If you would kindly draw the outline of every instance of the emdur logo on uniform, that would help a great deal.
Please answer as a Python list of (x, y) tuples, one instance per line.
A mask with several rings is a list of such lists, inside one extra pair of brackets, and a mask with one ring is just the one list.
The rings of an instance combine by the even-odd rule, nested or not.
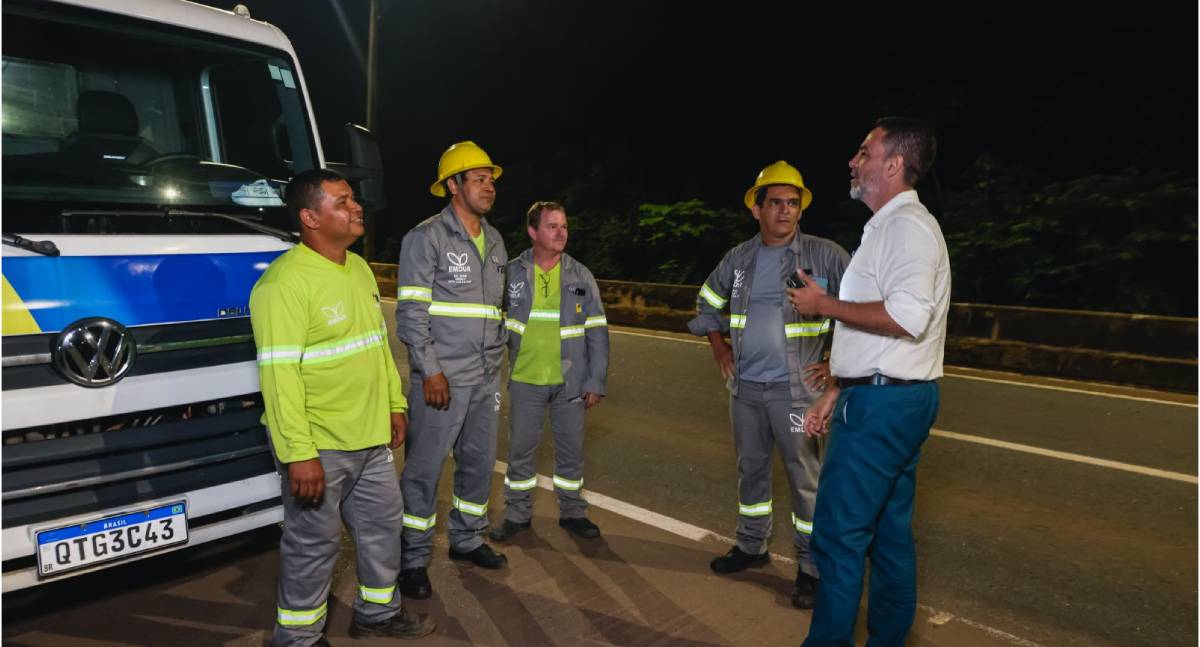
[(101, 387), (113, 384), (125, 376), (136, 358), (136, 343), (131, 333), (121, 324), (106, 318), (88, 318), (77, 321), (66, 327), (57, 339), (52, 354), (54, 364), (61, 374), (72, 382), (85, 387)]
[(804, 428), (804, 414), (789, 413), (789, 419), (792, 424), (790, 431), (793, 433), (802, 433)]
[(510, 301), (516, 301), (519, 299), (524, 283), (523, 281), (519, 282), (511, 283), (508, 290), (509, 296)]
[(332, 306), (322, 306), (321, 310), (323, 314), (327, 319), (327, 325), (333, 325), (339, 323), (347, 319), (344, 308), (344, 303), (340, 301)]
[(468, 254), (466, 253), (457, 254), (453, 252), (447, 252), (447, 257), (450, 263), (449, 272), (470, 272), (470, 267), (466, 265), (468, 261)]

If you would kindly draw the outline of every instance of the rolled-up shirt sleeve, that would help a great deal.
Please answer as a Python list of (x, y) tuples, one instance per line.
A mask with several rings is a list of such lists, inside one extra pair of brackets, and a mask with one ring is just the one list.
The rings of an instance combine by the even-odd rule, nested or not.
[(894, 321), (915, 339), (920, 339), (929, 328), (935, 309), (935, 285), (940, 248), (934, 235), (921, 223), (909, 217), (896, 217), (886, 224), (884, 234), (890, 243), (882, 248), (878, 274), (885, 308)]

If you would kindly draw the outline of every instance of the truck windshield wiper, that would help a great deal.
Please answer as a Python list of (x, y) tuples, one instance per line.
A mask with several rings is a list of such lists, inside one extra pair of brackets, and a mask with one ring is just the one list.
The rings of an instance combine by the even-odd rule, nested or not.
[(60, 252), (55, 243), (49, 240), (36, 241), (14, 234), (2, 233), (2, 242), (5, 244), (46, 256), (55, 257), (59, 256)]
[(249, 229), (278, 238), (286, 242), (297, 243), (301, 240), (297, 234), (258, 223), (251, 219), (235, 215), (217, 212), (174, 210), (169, 209), (162, 211), (133, 211), (111, 210), (64, 210), (60, 213), (63, 217), (82, 216), (102, 217), (109, 216), (126, 217), (130, 216), (139, 217), (166, 217), (209, 218), (225, 220), (237, 223)]
[(299, 243), (301, 239), (296, 234), (262, 224), (247, 218), (218, 212), (204, 212), (169, 210), (165, 213), (169, 217), (187, 217), (223, 219), (237, 223), (255, 231), (276, 237), (286, 242)]

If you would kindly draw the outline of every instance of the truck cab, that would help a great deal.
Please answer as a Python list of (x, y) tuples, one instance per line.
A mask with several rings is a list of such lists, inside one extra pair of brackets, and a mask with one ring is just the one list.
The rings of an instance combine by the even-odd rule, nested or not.
[(6, 0), (3, 6), (3, 229), (2, 460), (3, 590), (7, 592), (199, 544), (282, 521), (279, 484), (264, 427), (248, 307), (250, 289), (270, 262), (298, 240), (284, 210), (283, 188), (294, 173), (326, 165), (294, 49), (280, 30), (246, 15), (175, 0)]

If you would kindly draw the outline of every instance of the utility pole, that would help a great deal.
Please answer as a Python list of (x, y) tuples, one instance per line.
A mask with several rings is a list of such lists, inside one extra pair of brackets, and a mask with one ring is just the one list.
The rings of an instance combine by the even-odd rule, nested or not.
[[(379, 14), (379, 0), (370, 0), (369, 16), (368, 46), (366, 80), (366, 126), (374, 135), (376, 124), (375, 86), (377, 59), (376, 49), (377, 33), (377, 25)], [(374, 259), (377, 229), (374, 214), (369, 214), (366, 220), (363, 242), (363, 250), (366, 260), (370, 261)]]

